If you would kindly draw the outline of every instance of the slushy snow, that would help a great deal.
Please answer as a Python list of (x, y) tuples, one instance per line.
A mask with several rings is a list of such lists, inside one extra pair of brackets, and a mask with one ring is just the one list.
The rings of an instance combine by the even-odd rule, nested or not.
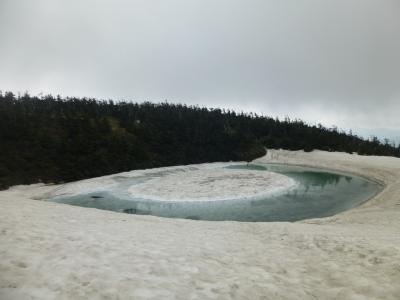
[(132, 196), (150, 200), (165, 201), (204, 201), (231, 200), (264, 196), (286, 190), (296, 184), (294, 180), (284, 175), (266, 171), (222, 169), (201, 169), (189, 170), (152, 179), (141, 184), (135, 185), (129, 188), (129, 192)]
[[(112, 191), (124, 192), (124, 188), (132, 198), (139, 198), (143, 200), (149, 200), (175, 202), (192, 201), (208, 201), (231, 200), (261, 197), (285, 191), (297, 185), (294, 180), (284, 175), (272, 172), (247, 169), (231, 169), (225, 167), (234, 165), (238, 163), (211, 163), (205, 164), (175, 167), (168, 167), (144, 170), (137, 170), (90, 179), (64, 184), (43, 196), (46, 198), (53, 198), (63, 196), (71, 196), (93, 192)], [(121, 188), (120, 183), (124, 183)]]

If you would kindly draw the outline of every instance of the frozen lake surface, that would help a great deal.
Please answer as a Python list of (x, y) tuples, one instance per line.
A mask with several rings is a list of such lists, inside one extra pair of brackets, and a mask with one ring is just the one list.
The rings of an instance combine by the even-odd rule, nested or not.
[(354, 207), (368, 200), (381, 190), (381, 186), (371, 181), (357, 176), (340, 174), (318, 169), (274, 164), (253, 164), (249, 165), (234, 163), (219, 163), (146, 170), (141, 170), (81, 181), (64, 185), (47, 197), (51, 201), (75, 205), (135, 214), (201, 220), (271, 221), (293, 221), (330, 216)]

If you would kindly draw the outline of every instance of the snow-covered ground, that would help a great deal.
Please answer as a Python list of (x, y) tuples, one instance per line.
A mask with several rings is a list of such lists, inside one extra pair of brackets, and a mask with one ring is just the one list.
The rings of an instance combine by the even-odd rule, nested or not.
[[(273, 162), (319, 167), (357, 174), (383, 183), (386, 187), (380, 194), (360, 207), (329, 218), (308, 220), (296, 223), (252, 223), (195, 221), (124, 214), (35, 200), (46, 194), (66, 192), (65, 187), (36, 185), (14, 187), (0, 193), (0, 299), (399, 299), (400, 291), (400, 159), (387, 157), (366, 157), (341, 153), (331, 153), (316, 151), (310, 153), (269, 150), (265, 157), (258, 159), (256, 163)], [(103, 177), (106, 186), (115, 183)]]

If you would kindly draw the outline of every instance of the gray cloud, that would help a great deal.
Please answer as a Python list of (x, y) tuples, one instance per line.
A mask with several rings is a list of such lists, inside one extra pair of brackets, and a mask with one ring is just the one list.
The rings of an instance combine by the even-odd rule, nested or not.
[(167, 99), (172, 102), (228, 107), (240, 110), (261, 112), (270, 115), (300, 117), (312, 122), (320, 122), (327, 125), (336, 124), (343, 127), (375, 127), (400, 129), (400, 2), (396, 0), (287, 0), (254, 0), (250, 1), (218, 0), (155, 0), (115, 1), (0, 0), (0, 88), (4, 90), (24, 91), (105, 98), (160, 101)]

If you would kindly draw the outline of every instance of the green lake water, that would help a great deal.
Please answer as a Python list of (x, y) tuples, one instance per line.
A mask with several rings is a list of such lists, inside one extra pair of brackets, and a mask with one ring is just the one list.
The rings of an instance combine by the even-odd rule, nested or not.
[(285, 175), (295, 180), (297, 184), (294, 188), (290, 188), (285, 192), (260, 198), (219, 201), (172, 202), (160, 201), (151, 201), (144, 199), (134, 198), (126, 192), (129, 186), (148, 180), (145, 176), (140, 178), (118, 177), (119, 184), (112, 190), (65, 197), (59, 197), (49, 200), (56, 202), (141, 215), (151, 215), (172, 218), (183, 218), (187, 219), (221, 221), (227, 220), (257, 222), (262, 221), (293, 221), (331, 216), (359, 205), (366, 201), (381, 191), (382, 187), (376, 183), (358, 176), (341, 174), (323, 170), (303, 167), (272, 164), (254, 165), (235, 165), (224, 167), (228, 169), (248, 169), (262, 171), (271, 171)]

